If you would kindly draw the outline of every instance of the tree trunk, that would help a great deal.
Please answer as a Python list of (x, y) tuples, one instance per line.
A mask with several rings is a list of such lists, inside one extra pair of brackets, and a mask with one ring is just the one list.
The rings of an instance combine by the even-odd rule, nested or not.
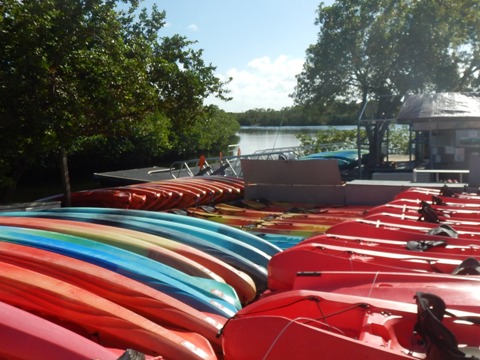
[(61, 175), (62, 181), (62, 185), (64, 197), (63, 206), (68, 207), (72, 206), (71, 205), (71, 191), (69, 174), (67, 156), (64, 148), (61, 149), (60, 160)]
[(382, 154), (382, 146), (385, 136), (387, 130), (389, 125), (387, 121), (383, 122), (377, 121), (372, 124), (368, 123), (365, 123), (365, 126), (369, 142), (369, 154), (367, 167), (374, 168), (382, 165), (384, 158), (386, 154)]

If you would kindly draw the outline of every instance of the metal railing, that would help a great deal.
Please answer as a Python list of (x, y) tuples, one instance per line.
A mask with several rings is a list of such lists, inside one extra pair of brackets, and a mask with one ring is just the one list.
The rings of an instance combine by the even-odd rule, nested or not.
[[(211, 157), (203, 159), (199, 158), (187, 160), (177, 161), (173, 162), (170, 166), (170, 174), (172, 178), (189, 177), (207, 175), (221, 175), (237, 177), (243, 177), (241, 162), (242, 159), (272, 160), (288, 160), (295, 159), (309, 154), (313, 151), (311, 146), (296, 146), (292, 147), (287, 147), (270, 149), (258, 150), (251, 154), (241, 155), (236, 155), (217, 157)], [(331, 151), (343, 149), (345, 145), (344, 143), (329, 143), (320, 145), (321, 151)]]
[(222, 175), (236, 177), (243, 177), (241, 162), (242, 159), (273, 160), (281, 160), (295, 159), (304, 154), (304, 148), (300, 147), (291, 147), (287, 148), (282, 148), (258, 151), (252, 154), (241, 155), (233, 156), (211, 157), (203, 159), (198, 158), (184, 161), (179, 161), (173, 162), (170, 166), (170, 173), (172, 178), (189, 177), (207, 175)]

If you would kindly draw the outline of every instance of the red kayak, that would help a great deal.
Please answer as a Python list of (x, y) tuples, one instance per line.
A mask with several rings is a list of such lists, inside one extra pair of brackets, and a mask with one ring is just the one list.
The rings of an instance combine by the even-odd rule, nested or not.
[(119, 357), (114, 352), (88, 339), (49, 321), (13, 306), (0, 301), (0, 358), (5, 359), (31, 360), (32, 359), (54, 359), (87, 360), (91, 359), (114, 360)]
[(453, 316), (445, 316), (445, 305), (442, 299), (432, 294), (420, 293), (416, 295), (417, 306), (411, 304), (381, 300), (356, 296), (304, 290), (296, 290), (271, 295), (247, 306), (230, 319), (222, 331), (223, 347), (226, 360), (242, 360), (273, 359), (277, 360), (306, 359), (338, 360), (367, 359), (397, 360), (404, 359), (441, 359), (432, 355), (441, 349), (445, 359), (455, 359), (465, 355), (471, 351), (478, 355), (480, 342), (479, 314), (467, 312), (449, 311)]
[(323, 234), (321, 234), (308, 239), (301, 243), (314, 243), (319, 244), (341, 246), (347, 249), (358, 250), (371, 250), (409, 255), (414, 254), (419, 252), (424, 255), (463, 260), (468, 257), (480, 257), (480, 245), (451, 245), (446, 241), (427, 241), (423, 240), (415, 241), (396, 241), (380, 239), (360, 239), (335, 237)]
[(386, 226), (396, 228), (406, 229), (423, 232), (430, 231), (439, 227), (439, 224), (448, 226), (454, 230), (458, 236), (473, 238), (479, 238), (480, 234), (480, 223), (476, 225), (474, 224), (467, 224), (464, 222), (449, 221), (449, 222), (434, 223), (421, 221), (416, 220), (412, 217), (388, 213), (380, 213), (367, 216), (363, 219), (356, 220), (360, 222), (373, 224), (377, 226)]
[(115, 303), (93, 293), (71, 284), (20, 266), (0, 262), (0, 300), (12, 305), (26, 310), (72, 330), (80, 335), (93, 339), (103, 346), (123, 349), (132, 348), (152, 356), (160, 355), (173, 359), (213, 359), (217, 358), (209, 342), (203, 336), (185, 331), (169, 330)]
[(216, 335), (227, 319), (213, 314), (201, 312), (182, 302), (160, 291), (117, 273), (83, 261), (44, 250), (12, 243), (0, 242), (0, 265), (7, 264), (18, 266), (55, 279), (59, 284), (65, 282), (83, 289), (124, 307), (164, 327), (177, 329), (187, 332), (195, 332), (207, 338), (215, 349), (219, 351), (221, 345)]
[(419, 252), (413, 252), (406, 254), (399, 254), (386, 251), (358, 250), (343, 246), (327, 245), (319, 243), (308, 243), (297, 245), (273, 256), (268, 264), (268, 288), (273, 291), (284, 290), (290, 290), (293, 285), (297, 272), (340, 271), (389, 271), (412, 272), (450, 273), (458, 272), (463, 263), (461, 259), (433, 256)]
[(393, 198), (396, 200), (401, 200), (406, 199), (418, 201), (424, 201), (429, 203), (438, 204), (442, 204), (452, 206), (469, 207), (473, 207), (477, 208), (480, 207), (480, 197), (455, 197), (440, 195), (430, 194), (414, 191), (405, 191), (398, 194)]
[(475, 222), (480, 223), (480, 209), (472, 210), (473, 209), (455, 207), (442, 205), (429, 204), (424, 202), (410, 204), (403, 202), (401, 203), (397, 200), (386, 204), (375, 207), (370, 210), (366, 213), (366, 216), (382, 213), (402, 214), (414, 217), (423, 221), (434, 222), (450, 222), (450, 221), (470, 223)]
[[(346, 222), (333, 226), (327, 230), (325, 235), (336, 238), (357, 240), (374, 241), (388, 241), (400, 244), (410, 241), (424, 242), (426, 246), (430, 242), (443, 242), (447, 245), (468, 247), (480, 245), (479, 241), (472, 237), (462, 237), (461, 233), (459, 237), (454, 237), (447, 235), (452, 230), (448, 228), (443, 228), (438, 225), (432, 229), (438, 234), (431, 234), (427, 231), (420, 231), (389, 226), (378, 225), (375, 223), (367, 223), (355, 221), (356, 222)], [(307, 242), (312, 242), (313, 237), (304, 240), (303, 243)]]
[(298, 273), (295, 278), (293, 285), (293, 290), (312, 290), (345, 294), (410, 303), (414, 302), (415, 293), (419, 291), (432, 293), (442, 298), (449, 308), (467, 311), (480, 312), (480, 277), (442, 274), (396, 272), (387, 272), (325, 271), (318, 272)]
[(394, 198), (413, 198), (416, 193), (419, 196), (439, 196), (455, 198), (468, 199), (480, 199), (480, 195), (477, 193), (469, 193), (465, 191), (457, 191), (445, 185), (441, 188), (431, 188), (413, 187), (405, 190), (397, 194)]

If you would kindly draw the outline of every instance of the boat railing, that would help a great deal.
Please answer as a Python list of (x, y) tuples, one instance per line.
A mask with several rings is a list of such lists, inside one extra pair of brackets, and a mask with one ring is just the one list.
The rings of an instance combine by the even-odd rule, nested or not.
[(319, 152), (334, 151), (343, 149), (350, 148), (350, 146), (344, 142), (336, 142), (332, 143), (326, 143), (311, 145), (296, 146), (290, 147), (276, 148), (260, 150), (255, 151), (254, 154), (266, 153), (273, 152), (277, 152), (279, 151), (291, 154), (294, 154), (298, 158), (310, 154), (318, 149)]
[(284, 149), (275, 149), (275, 151), (262, 151), (251, 154), (232, 156), (211, 157), (203, 159), (202, 158), (173, 162), (170, 166), (170, 173), (173, 178), (213, 175), (222, 175), (242, 178), (243, 176), (241, 164), (241, 159), (274, 160), (285, 160), (298, 158), (297, 152), (286, 148)]
[[(413, 173), (412, 182), (418, 182), (419, 175), (422, 174), (434, 175), (434, 182), (441, 182), (440, 175), (445, 174), (453, 175), (454, 177), (458, 177), (458, 182), (463, 184), (463, 175), (468, 175), (470, 171), (469, 170), (453, 169), (424, 169), (414, 168)], [(432, 180), (431, 178), (426, 182), (431, 182)]]

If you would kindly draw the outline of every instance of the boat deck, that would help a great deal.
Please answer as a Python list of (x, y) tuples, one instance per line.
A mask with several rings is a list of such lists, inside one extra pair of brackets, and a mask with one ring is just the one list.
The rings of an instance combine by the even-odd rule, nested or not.
[(103, 185), (127, 185), (147, 182), (151, 182), (169, 179), (173, 179), (169, 168), (163, 167), (149, 167), (145, 168), (141, 168), (124, 170), (98, 173), (94, 173), (94, 177)]

